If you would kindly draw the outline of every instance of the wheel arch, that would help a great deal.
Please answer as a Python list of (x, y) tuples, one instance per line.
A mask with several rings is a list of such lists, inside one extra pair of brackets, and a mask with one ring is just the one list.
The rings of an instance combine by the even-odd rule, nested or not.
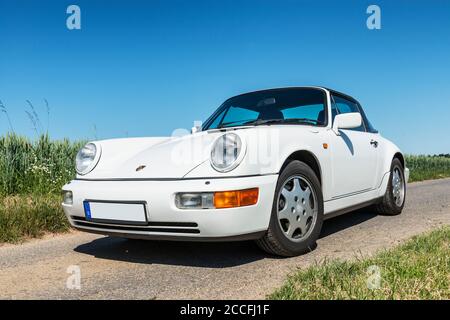
[(322, 187), (323, 183), (322, 182), (322, 171), (319, 160), (318, 159), (311, 151), (305, 150), (298, 150), (294, 152), (293, 152), (286, 158), (281, 167), (279, 171), (281, 173), (286, 166), (292, 161), (296, 160), (301, 161), (307, 164), (313, 170), (317, 177)]
[(393, 157), (392, 160), (396, 158), (399, 159), (399, 160), (401, 163), (404, 169), (405, 167), (405, 160), (403, 154), (400, 152), (396, 152)]
[(394, 143), (387, 139), (381, 138), (383, 143), (380, 149), (380, 158), (381, 162), (380, 173), (385, 174), (390, 172), (391, 165), (393, 160), (397, 158), (400, 161), (404, 168), (406, 168), (406, 163), (405, 158), (403, 153)]
[(398, 159), (401, 163), (404, 169), (406, 169), (406, 163), (404, 155), (402, 151), (392, 142), (386, 139), (381, 140), (384, 141), (383, 146), (381, 149), (381, 161), (379, 169), (380, 175), (379, 186), (378, 184), (379, 191), (379, 195), (382, 196), (384, 195), (387, 189), (388, 182), (392, 164), (393, 159)]

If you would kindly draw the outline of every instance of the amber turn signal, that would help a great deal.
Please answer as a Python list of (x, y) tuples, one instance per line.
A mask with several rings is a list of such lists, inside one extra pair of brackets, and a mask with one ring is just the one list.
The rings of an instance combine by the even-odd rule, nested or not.
[(229, 208), (236, 207), (253, 205), (257, 203), (258, 199), (259, 189), (257, 188), (251, 188), (253, 189), (238, 190), (234, 191), (214, 192), (214, 208)]

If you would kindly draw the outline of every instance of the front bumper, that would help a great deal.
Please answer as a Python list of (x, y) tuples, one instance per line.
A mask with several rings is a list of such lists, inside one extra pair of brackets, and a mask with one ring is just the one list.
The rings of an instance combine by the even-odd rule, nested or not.
[[(63, 190), (73, 192), (73, 205), (62, 204), (64, 211), (70, 223), (74, 228), (89, 232), (131, 238), (145, 239), (194, 240), (208, 241), (259, 238), (267, 229), (269, 224), (276, 184), (278, 175), (266, 175), (250, 177), (215, 179), (185, 179), (166, 181), (98, 181), (75, 180), (64, 186)], [(180, 209), (175, 206), (175, 194), (179, 192), (210, 192), (245, 189), (259, 187), (258, 201), (256, 205), (225, 209)], [(98, 223), (86, 219), (82, 201), (87, 200), (127, 202), (133, 201), (146, 203), (147, 224), (138, 226), (109, 223)]]
[(404, 175), (406, 184), (409, 180), (410, 172), (409, 168), (406, 167), (404, 170)]

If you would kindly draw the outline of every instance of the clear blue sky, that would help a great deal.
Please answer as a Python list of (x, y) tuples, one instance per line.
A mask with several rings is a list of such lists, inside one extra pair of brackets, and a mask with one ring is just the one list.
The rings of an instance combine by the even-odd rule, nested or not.
[[(33, 102), (45, 128), (48, 122), (43, 100), (47, 99), (50, 106), (49, 132), (52, 138), (104, 138), (134, 136), (170, 135), (175, 128), (191, 128), (193, 120), (204, 119), (228, 97), (247, 91), (264, 88), (299, 85), (322, 85), (348, 93), (360, 101), (374, 126), (385, 136), (394, 140), (406, 153), (450, 153), (450, 1), (302, 1), (298, 0), (182, 1), (165, 0), (137, 1), (47, 1), (0, 0), (0, 99), (8, 109), (15, 131), (31, 137), (36, 136), (24, 110), (29, 110), (26, 100)], [(368, 30), (366, 26), (366, 9), (371, 3), (381, 6), (382, 30)], [(67, 30), (66, 25), (66, 7), (74, 3), (81, 7), (81, 30)], [(0, 114), (0, 135), (8, 131), (9, 126), (4, 114)]]

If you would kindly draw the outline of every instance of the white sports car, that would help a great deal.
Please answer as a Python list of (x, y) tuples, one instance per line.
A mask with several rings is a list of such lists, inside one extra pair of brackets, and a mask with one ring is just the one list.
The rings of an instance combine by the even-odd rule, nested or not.
[(224, 102), (201, 127), (194, 127), (191, 134), (160, 138), (129, 138), (90, 142), (79, 151), (76, 160), (77, 178), (63, 187), (64, 199), (63, 208), (72, 226), (82, 231), (129, 238), (151, 239), (217, 241), (255, 239), (260, 247), (270, 253), (285, 256), (297, 255), (312, 250), (320, 233), (323, 220), (362, 207), (370, 206), (379, 213), (391, 215), (399, 214), (403, 210), (409, 173), (402, 152), (391, 142), (381, 136), (371, 125), (358, 102), (350, 96), (322, 87), (296, 87), (257, 91), (236, 96)]

